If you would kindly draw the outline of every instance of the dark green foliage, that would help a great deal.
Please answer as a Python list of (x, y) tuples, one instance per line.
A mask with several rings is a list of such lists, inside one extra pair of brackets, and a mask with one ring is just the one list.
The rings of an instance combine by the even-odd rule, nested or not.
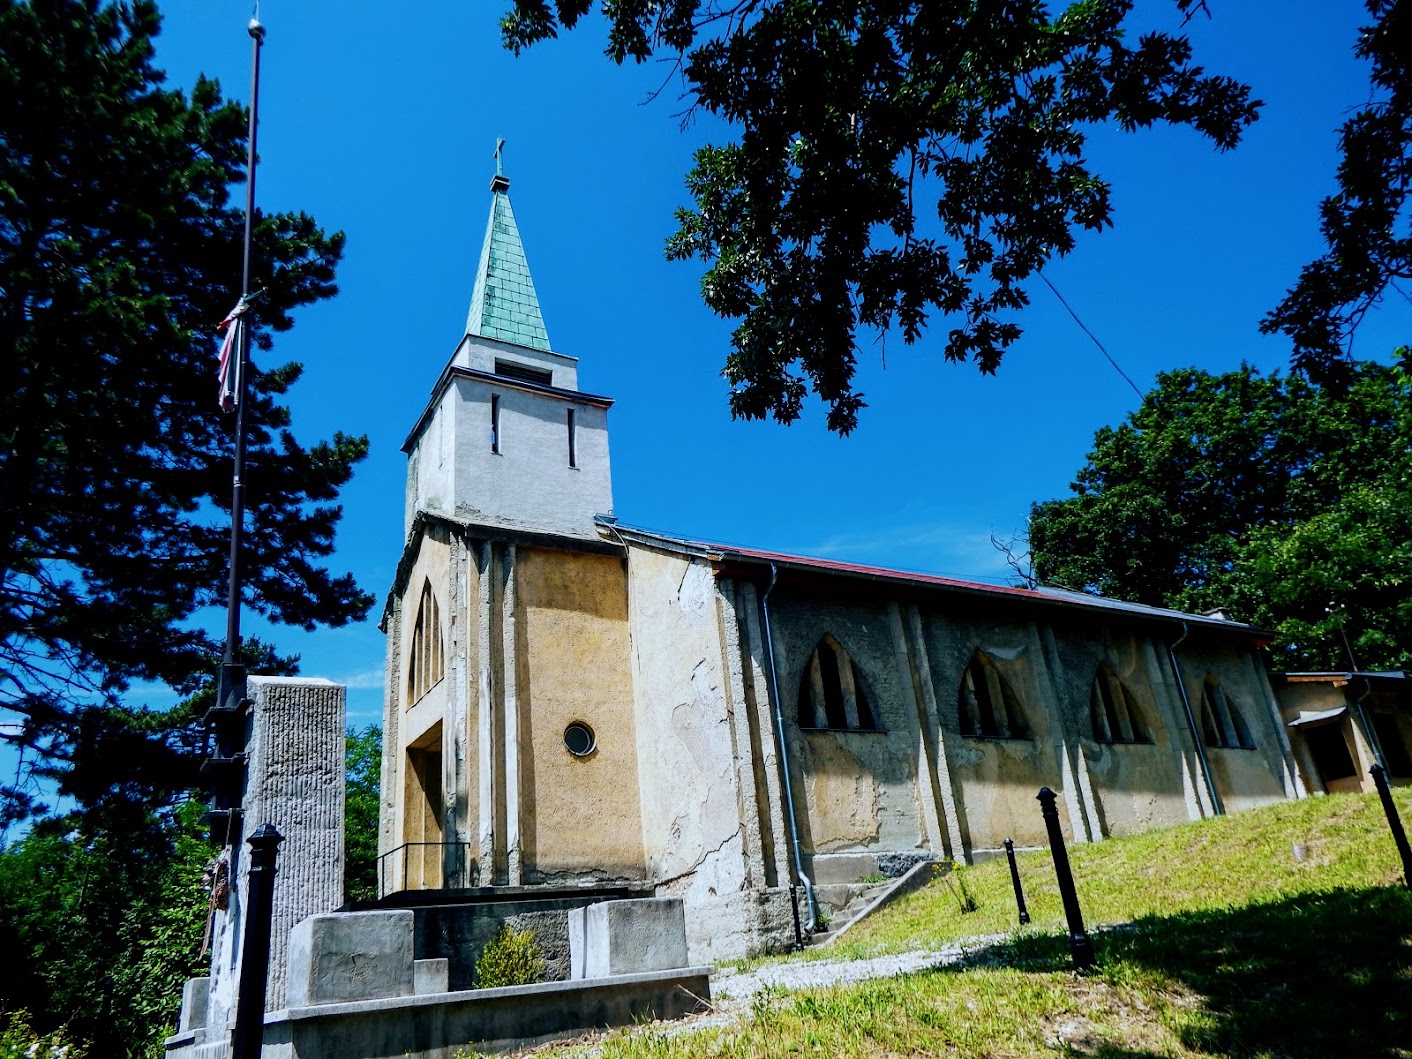
[(82, 1047), (70, 1041), (61, 1030), (50, 1033), (38, 1033), (30, 1026), (28, 1012), (0, 1010), (0, 1059), (83, 1059)]
[(1320, 203), (1321, 229), (1327, 252), (1303, 268), (1297, 282), (1261, 325), (1265, 333), (1284, 332), (1294, 341), (1294, 365), (1319, 379), (1343, 381), (1351, 364), (1353, 336), (1362, 317), (1391, 290), (1402, 299), (1408, 295), (1398, 284), (1412, 278), (1412, 61), (1408, 41), (1412, 41), (1412, 4), (1402, 0), (1365, 0), (1371, 23), (1362, 29), (1354, 52), (1371, 66), (1369, 92), (1339, 130), (1340, 160), (1336, 174), (1338, 190)]
[(370, 725), (359, 731), (349, 728), (346, 738), (345, 860), (344, 881), (344, 901), (372, 900), (377, 897), (377, 857), (382, 741), (381, 726)]
[(503, 924), (485, 946), (475, 965), (474, 981), (477, 988), (493, 988), (537, 983), (543, 980), (545, 963), (533, 932), (529, 930), (514, 930)]
[(0, 1008), (28, 1010), (36, 1029), (45, 1033), (67, 1026), (66, 1038), (90, 1042), (89, 1055), (121, 1057), (161, 1055), (161, 1038), (173, 1032), (183, 981), (202, 972), (201, 952), (209, 895), (201, 876), (216, 851), (205, 840), (199, 822), (204, 806), (190, 802), (166, 820), (151, 819), (145, 829), (108, 829), (97, 812), (77, 821), (46, 819), (38, 822), (23, 839), (0, 853), (0, 938), (7, 970), (0, 978)]
[(1100, 430), (1068, 498), (1033, 505), (1029, 526), (1035, 573), (1041, 581), (1139, 602), (1193, 611), (1224, 607), (1230, 616), (1274, 628), (1276, 664), (1288, 668), (1346, 668), (1349, 662), (1341, 631), (1347, 633), (1359, 667), (1412, 668), (1412, 380), (1403, 368), (1358, 361), (1350, 367), (1345, 386), (1318, 386), (1299, 376), (1262, 375), (1250, 366), (1217, 377), (1194, 369), (1165, 373), (1124, 425)]
[[(1110, 121), (1129, 131), (1163, 122), (1191, 126), (1222, 149), (1234, 146), (1260, 107), (1246, 86), (1194, 66), (1187, 38), (1125, 24), (1134, 6), (1129, 0), (1080, 0), (1053, 16), (1040, 0), (1003, 4), (958, 0), (620, 0), (602, 5), (609, 24), (608, 56), (619, 63), (664, 51), (677, 57), (690, 102), (739, 128), (735, 142), (701, 149), (687, 181), (695, 207), (678, 211), (679, 231), (668, 243), (669, 259), (699, 258), (711, 265), (702, 282), (704, 302), (722, 316), (740, 320), (725, 368), (735, 416), (794, 421), (810, 388), (827, 404), (830, 429), (851, 432), (864, 401), (852, 386), (859, 331), (900, 330), (905, 343), (917, 342), (935, 313), (952, 323), (943, 355), (992, 373), (1021, 330), (1013, 318), (1028, 302), (1027, 279), (1076, 245), (1076, 232), (1110, 225), (1109, 186), (1087, 162), (1085, 129)], [(578, 23), (591, 0), (517, 0), (502, 22), (504, 40), (516, 51)], [(1177, 0), (1185, 13), (1205, 5)]]
[[(118, 5), (92, 0), (0, 0), (0, 271), (0, 555), (0, 710), (18, 715), (24, 729), (11, 739), (83, 805), (118, 796), (136, 800), (135, 814), (190, 784), (182, 714), (162, 719), (136, 711), (124, 696), (132, 681), (161, 681), (190, 693), (210, 675), (218, 653), (210, 637), (190, 621), (200, 608), (224, 604), (233, 418), (216, 409), (215, 328), (238, 296), (243, 220), (228, 191), (243, 179), (246, 113), (203, 78), (188, 95), (161, 87), (165, 76), (152, 63), (159, 16), (150, 0)], [(341, 435), (307, 448), (294, 440), (284, 396), (301, 374), (298, 364), (284, 364), (254, 374), (247, 470), (246, 605), (276, 620), (304, 627), (359, 619), (371, 602), (348, 575), (334, 575), (321, 565), (333, 549), (338, 492), (366, 451), (366, 439)], [(292, 327), (292, 309), (331, 296), (344, 236), (324, 233), (306, 214), (260, 215), (256, 229), (255, 286), (266, 291), (255, 312), (257, 348), (270, 350), (272, 333)], [(43, 809), (11, 789), (3, 807), (13, 817)]]

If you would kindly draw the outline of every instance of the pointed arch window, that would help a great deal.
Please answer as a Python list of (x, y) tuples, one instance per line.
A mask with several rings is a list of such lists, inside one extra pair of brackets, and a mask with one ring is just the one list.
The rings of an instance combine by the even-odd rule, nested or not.
[(1144, 720), (1143, 713), (1131, 691), (1107, 664), (1099, 667), (1092, 684), (1090, 703), (1090, 716), (1093, 738), (1100, 743), (1153, 743), (1153, 738)]
[(1008, 739), (1029, 739), (1030, 733), (1020, 701), (1008, 682), (985, 652), (976, 651), (965, 669), (958, 693), (958, 715), (960, 731), (964, 735), (981, 738)]
[(812, 653), (802, 675), (797, 703), (797, 713), (800, 727), (810, 729), (878, 731), (879, 727), (875, 710), (862, 675), (843, 647), (831, 636), (826, 635)]
[(407, 665), (407, 706), (414, 704), (444, 677), (444, 660), (439, 605), (428, 580), (424, 583), (412, 636)]
[(1203, 739), (1208, 746), (1220, 748), (1243, 749), (1255, 749), (1253, 738), (1238, 706), (1228, 697), (1215, 677), (1208, 674), (1203, 685), (1201, 701), (1201, 716)]

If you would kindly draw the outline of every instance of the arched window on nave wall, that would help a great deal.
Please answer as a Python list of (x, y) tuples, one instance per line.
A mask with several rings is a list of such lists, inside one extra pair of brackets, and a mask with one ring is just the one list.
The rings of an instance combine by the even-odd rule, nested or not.
[(1106, 663), (1098, 667), (1091, 687), (1090, 714), (1093, 738), (1100, 743), (1153, 743), (1151, 731), (1145, 720), (1144, 713), (1132, 692)]
[(1227, 696), (1218, 680), (1208, 673), (1203, 684), (1200, 707), (1203, 738), (1207, 746), (1222, 748), (1255, 749), (1255, 744), (1248, 726), (1238, 705)]
[(825, 635), (812, 653), (802, 675), (797, 702), (797, 714), (801, 728), (874, 731), (879, 729), (878, 719), (861, 673), (844, 648), (831, 635)]
[(966, 666), (958, 692), (958, 717), (961, 734), (980, 738), (1029, 739), (1030, 731), (1021, 702), (1008, 681), (987, 653), (977, 650)]

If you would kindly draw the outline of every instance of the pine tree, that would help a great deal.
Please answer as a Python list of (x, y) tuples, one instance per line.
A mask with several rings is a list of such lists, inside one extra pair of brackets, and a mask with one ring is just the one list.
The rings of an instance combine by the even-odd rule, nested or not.
[[(19, 730), (6, 735), (83, 802), (126, 793), (137, 802), (185, 784), (179, 721), (146, 715), (124, 696), (133, 681), (160, 681), (189, 693), (210, 677), (218, 651), (192, 619), (225, 597), (233, 416), (218, 411), (215, 379), (215, 328), (238, 294), (243, 219), (229, 192), (243, 180), (247, 112), (203, 78), (187, 94), (168, 88), (153, 59), (160, 18), (151, 0), (0, 0), (0, 217), (0, 710), (19, 716)], [(296, 307), (330, 297), (345, 237), (324, 232), (304, 213), (259, 215), (254, 286), (265, 290), (253, 315), (256, 358), (248, 416), (245, 604), (275, 620), (307, 628), (359, 619), (372, 601), (351, 579), (325, 568), (341, 512), (337, 494), (367, 450), (366, 438), (341, 435), (307, 448), (293, 438), (285, 395), (300, 376), (299, 364), (259, 365)], [(10, 788), (6, 805), (10, 817), (41, 808)]]

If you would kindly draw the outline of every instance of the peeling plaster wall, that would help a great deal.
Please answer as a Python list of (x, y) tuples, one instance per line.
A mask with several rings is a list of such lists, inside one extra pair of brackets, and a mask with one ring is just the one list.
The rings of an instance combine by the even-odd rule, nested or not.
[[(1066, 834), (1079, 842), (1089, 837), (1080, 800), (1081, 794), (1063, 714), (1057, 710), (1050, 669), (1038, 628), (1031, 624), (1011, 623), (947, 612), (923, 611), (924, 635), (935, 688), (939, 722), (947, 748), (947, 763), (958, 792), (958, 812), (963, 848), (968, 858), (995, 853), (1009, 836), (1019, 847), (1045, 845), (1047, 840), (1036, 794), (1040, 787), (1049, 786), (1061, 795), (1057, 803)], [(1019, 699), (1032, 735), (1030, 739), (987, 739), (961, 734), (957, 700), (965, 668), (977, 649), (986, 651)]]
[(1206, 751), (1217, 792), (1227, 813), (1299, 796), (1304, 792), (1295, 784), (1293, 757), (1267, 678), (1249, 650), (1194, 637), (1178, 649), (1179, 663), (1199, 729), (1201, 721), (1200, 706), (1203, 685), (1208, 673), (1218, 680), (1232, 708), (1239, 710), (1255, 743), (1255, 750), (1206, 747)]
[[(859, 854), (928, 852), (929, 840), (919, 812), (920, 793), (916, 766), (921, 735), (910, 682), (902, 679), (906, 670), (887, 604), (844, 604), (778, 591), (771, 597), (777, 666), (796, 806), (800, 811), (800, 843), (806, 866), (815, 882), (847, 882), (871, 870), (858, 871)], [(799, 694), (812, 653), (827, 633), (845, 649), (862, 678), (880, 731), (826, 731), (800, 728), (798, 708)]]
[[(1134, 630), (1091, 623), (1067, 622), (1053, 627), (1057, 659), (1058, 708), (1067, 713), (1093, 793), (1096, 837), (1130, 835), (1156, 827), (1169, 826), (1205, 815), (1196, 796), (1200, 770), (1181, 703), (1162, 664), (1164, 648)], [(1094, 678), (1105, 663), (1122, 682), (1141, 723), (1153, 740), (1149, 743), (1103, 743), (1094, 738), (1090, 705)]]
[[(525, 882), (563, 882), (585, 879), (641, 880), (644, 873), (628, 620), (627, 589), (623, 560), (613, 556), (517, 548), (518, 605), (523, 644), (520, 695), (522, 748), (527, 757), (521, 770)], [(564, 730), (572, 722), (586, 723), (596, 735), (596, 748), (588, 757), (576, 758), (565, 748)]]
[(634, 706), (636, 713), (643, 842), (648, 878), (657, 883), (659, 896), (678, 896), (684, 899), (690, 959), (694, 962), (737, 956), (760, 946), (759, 916), (769, 918), (771, 903), (779, 904), (779, 893), (753, 893), (746, 867), (746, 834), (740, 818), (732, 713), (740, 705), (729, 700), (730, 677), (725, 670), (715, 579), (708, 563), (634, 546), (628, 565)]

